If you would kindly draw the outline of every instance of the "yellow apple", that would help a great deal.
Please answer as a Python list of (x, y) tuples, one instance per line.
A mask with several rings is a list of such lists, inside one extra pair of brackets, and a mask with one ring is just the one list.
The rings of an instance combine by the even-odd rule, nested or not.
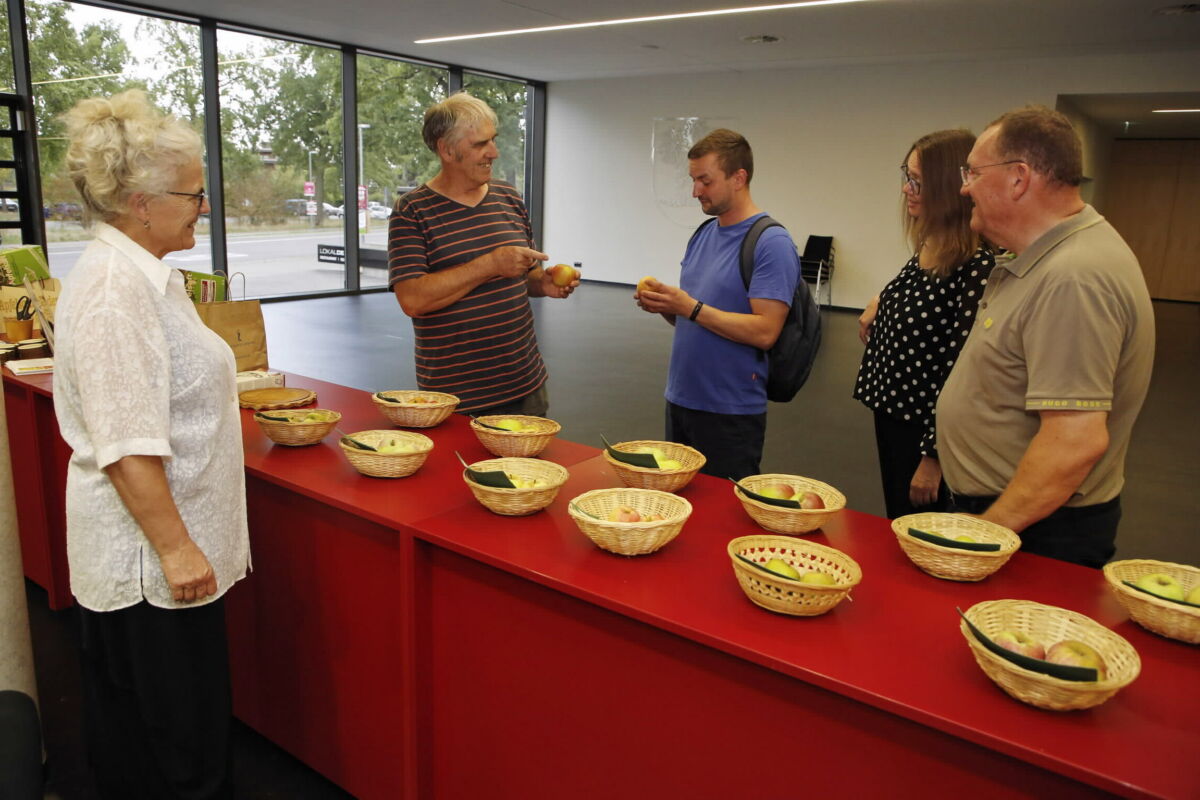
[(819, 571), (813, 570), (805, 573), (800, 579), (802, 583), (817, 585), (835, 585), (836, 581), (831, 575)]
[(572, 266), (565, 264), (557, 264), (545, 270), (552, 280), (554, 284), (559, 287), (565, 287), (579, 278), (580, 272)]
[(775, 499), (794, 499), (795, 491), (791, 485), (780, 483), (774, 483), (765, 485), (757, 491), (758, 495)]
[(1050, 662), (1070, 666), (1089, 667), (1097, 670), (1098, 680), (1104, 680), (1106, 676), (1106, 671), (1103, 659), (1097, 651), (1085, 643), (1074, 640), (1064, 640), (1050, 647), (1046, 653), (1045, 660)]
[(1171, 576), (1163, 573), (1152, 573), (1141, 576), (1136, 583), (1137, 587), (1162, 598), (1172, 600), (1184, 600), (1184, 590), (1177, 580)]
[(955, 541), (970, 543), (976, 543), (975, 539), (969, 536), (965, 535), (962, 535), (955, 537)]
[(637, 283), (636, 292), (640, 294), (644, 291), (654, 291), (652, 284), (656, 284), (658, 283), (657, 279), (651, 276), (645, 276)]
[(801, 575), (790, 563), (778, 558), (773, 558), (768, 561), (764, 567), (768, 570), (789, 579), (796, 580), (801, 580)]
[(1200, 583), (1190, 591), (1185, 600), (1189, 603), (1197, 605), (1200, 605)]
[(1028, 634), (1020, 631), (1004, 630), (992, 637), (993, 642), (1003, 648), (1018, 654), (1037, 659), (1044, 659), (1046, 654), (1044, 645)]
[(519, 420), (506, 418), (490, 423), (494, 427), (513, 432), (522, 430), (526, 427), (524, 423)]
[(666, 459), (658, 460), (658, 468), (665, 470), (678, 470), (683, 468), (682, 463), (677, 460), (668, 458)]
[(610, 513), (607, 521), (620, 522), (638, 522), (642, 521), (640, 514), (634, 508), (627, 506), (620, 506)]

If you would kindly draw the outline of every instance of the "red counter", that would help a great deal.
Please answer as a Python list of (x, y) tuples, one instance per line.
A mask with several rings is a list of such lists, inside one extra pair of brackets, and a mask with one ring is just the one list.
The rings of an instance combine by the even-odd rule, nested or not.
[[(1200, 797), (1200, 773), (1190, 761), (1200, 750), (1200, 649), (1147, 633), (1128, 620), (1095, 571), (1019, 552), (1000, 573), (977, 585), (940, 581), (917, 571), (899, 550), (886, 520), (846, 510), (812, 538), (852, 555), (865, 573), (850, 602), (811, 620), (778, 616), (750, 604), (736, 584), (724, 548), (730, 537), (757, 532), (727, 483), (700, 476), (682, 492), (695, 510), (680, 536), (656, 554), (628, 559), (598, 550), (577, 530), (564, 509), (569, 498), (589, 489), (621, 485), (595, 449), (557, 440), (542, 456), (569, 467), (572, 476), (550, 509), (527, 518), (500, 517), (481, 507), (463, 484), (455, 448), (469, 461), (487, 457), (461, 416), (427, 432), (436, 447), (420, 472), (399, 481), (361, 477), (346, 462), (333, 438), (310, 448), (273, 447), (247, 413), (244, 428), (254, 573), (229, 593), (228, 609), (236, 714), (358, 797), (775, 797), (850, 792), (859, 795), (1093, 796), (1105, 792), (1137, 797)], [(1072, 608), (1114, 629), (1135, 645), (1143, 664), (1139, 679), (1096, 710), (1062, 713), (1038, 710), (1005, 696), (977, 667), (959, 631), (954, 607), (1009, 596)], [(388, 426), (364, 393), (294, 376), (288, 384), (317, 389), (321, 406), (338, 409), (346, 431)], [(4, 375), (14, 427), (11, 385), (30, 382)]]

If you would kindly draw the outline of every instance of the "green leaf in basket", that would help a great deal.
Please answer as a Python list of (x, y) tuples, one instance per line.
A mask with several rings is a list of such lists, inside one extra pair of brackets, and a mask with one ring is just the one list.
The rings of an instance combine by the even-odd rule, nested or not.
[(291, 422), (292, 421), (290, 417), (282, 416), (275, 416), (267, 414), (263, 412), (256, 412), (255, 416), (265, 419), (273, 421)]
[(936, 545), (964, 550), (993, 552), (1001, 550), (1001, 545), (997, 543), (971, 542), (960, 541), (910, 527), (907, 533), (913, 537)]
[(349, 444), (358, 449), (368, 451), (377, 452), (377, 448), (361, 441), (357, 440), (345, 433), (339, 428), (334, 429), (342, 436), (341, 441)]
[(595, 515), (588, 512), (580, 507), (576, 503), (572, 502), (568, 505), (579, 513), (585, 516), (595, 519), (602, 519)]
[(736, 480), (729, 478), (735, 485), (741, 493), (757, 501), (772, 505), (788, 508), (797, 509), (801, 508), (799, 501), (788, 499), (773, 498), (762, 495), (750, 490), (743, 486)]
[(1063, 665), (1022, 655), (1006, 649), (995, 643), (974, 625), (961, 610), (956, 609), (976, 639), (989, 651), (1010, 662), (1026, 669), (1068, 681), (1085, 682), (1097, 682), (1099, 672), (1094, 668)]
[(601, 438), (610, 456), (616, 460), (630, 465), (644, 468), (657, 469), (659, 468), (658, 462), (654, 455), (649, 453), (631, 453), (616, 450), (602, 434)]
[(382, 401), (396, 404), (400, 404), (402, 401), (398, 399), (386, 396), (381, 392), (376, 392), (374, 396)]
[(505, 472), (498, 470), (480, 471), (472, 469), (465, 461), (459, 453), (455, 450), (455, 454), (463, 465), (468, 476), (472, 481), (483, 486), (495, 488), (516, 488), (508, 477)]
[(799, 583), (800, 581), (793, 579), (769, 569), (765, 565), (754, 561), (740, 554), (735, 554), (736, 557), (747, 564), (760, 570), (778, 579), (790, 580)]
[(481, 421), (478, 417), (474, 415), (470, 415), (472, 420), (476, 423), (482, 427), (494, 430), (509, 432), (508, 429), (493, 425), (488, 424)]
[(1130, 588), (1157, 598), (1158, 599), (1178, 604), (1195, 608), (1200, 608), (1200, 604), (1191, 603), (1185, 600), (1178, 600), (1160, 595), (1143, 588), (1130, 581), (1123, 580), (1122, 583)]

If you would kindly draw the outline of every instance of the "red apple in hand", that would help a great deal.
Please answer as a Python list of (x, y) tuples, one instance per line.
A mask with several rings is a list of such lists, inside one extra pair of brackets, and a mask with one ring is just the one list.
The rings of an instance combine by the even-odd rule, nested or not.
[(1046, 653), (1045, 660), (1052, 663), (1097, 669), (1098, 680), (1104, 680), (1106, 676), (1106, 668), (1102, 657), (1097, 651), (1085, 643), (1074, 640), (1064, 640), (1053, 645)]
[(822, 498), (814, 492), (808, 491), (803, 493), (802, 498), (798, 498), (802, 509), (823, 509), (826, 507)]
[(552, 280), (554, 284), (559, 287), (565, 287), (577, 279), (581, 273), (570, 265), (564, 264), (557, 264), (545, 270)]
[(992, 641), (1003, 648), (1018, 654), (1041, 660), (1045, 658), (1046, 654), (1044, 646), (1034, 638), (1023, 632), (1009, 630), (1005, 630), (992, 637)]
[(631, 507), (627, 506), (620, 506), (610, 513), (607, 521), (620, 522), (638, 522), (642, 521), (639, 513)]

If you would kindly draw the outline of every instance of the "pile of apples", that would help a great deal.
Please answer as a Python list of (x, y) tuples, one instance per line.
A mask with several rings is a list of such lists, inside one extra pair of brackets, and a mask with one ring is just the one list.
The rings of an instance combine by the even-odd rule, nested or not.
[(1138, 588), (1164, 599), (1184, 602), (1194, 605), (1200, 605), (1200, 583), (1193, 587), (1189, 592), (1185, 593), (1184, 587), (1173, 577), (1164, 573), (1150, 573), (1140, 577), (1135, 583)]
[(1097, 671), (1098, 680), (1104, 680), (1106, 673), (1106, 666), (1102, 657), (1095, 649), (1085, 643), (1075, 640), (1063, 640), (1047, 648), (1037, 639), (1022, 631), (1005, 630), (992, 637), (992, 641), (1004, 649), (1032, 658), (1062, 665), (1092, 668)]
[(814, 585), (835, 585), (836, 581), (830, 574), (816, 570), (810, 570), (802, 574), (794, 566), (780, 558), (773, 558), (766, 563), (765, 568), (770, 571), (783, 577), (803, 583)]
[(614, 522), (646, 522), (663, 521), (667, 518), (658, 514), (651, 514), (644, 517), (635, 509), (630, 506), (624, 505), (616, 508), (607, 516), (607, 521)]
[(758, 490), (757, 494), (774, 499), (791, 500), (799, 503), (801, 509), (809, 510), (826, 508), (822, 498), (815, 492), (798, 490), (788, 484), (780, 483), (773, 483), (765, 486)]
[(657, 464), (657, 468), (661, 470), (678, 470), (683, 468), (683, 464), (678, 460), (667, 457), (665, 453), (661, 448), (649, 447), (640, 447), (632, 451), (638, 453), (649, 454), (653, 456)]

